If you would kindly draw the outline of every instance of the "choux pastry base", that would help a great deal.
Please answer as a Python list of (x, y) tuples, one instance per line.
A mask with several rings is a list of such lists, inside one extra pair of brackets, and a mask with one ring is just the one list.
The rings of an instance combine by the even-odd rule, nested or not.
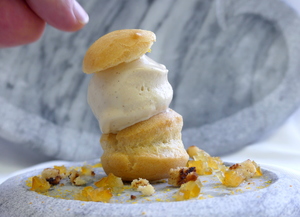
[(163, 112), (151, 117), (150, 119), (143, 121), (119, 131), (117, 134), (103, 134), (101, 137), (100, 142), (104, 152), (101, 158), (102, 165), (104, 170), (107, 174), (112, 173), (116, 176), (120, 177), (125, 181), (131, 181), (137, 178), (143, 178), (150, 181), (168, 178), (170, 169), (185, 166), (189, 158), (181, 139), (181, 132), (183, 124), (181, 115), (170, 109), (165, 112)]

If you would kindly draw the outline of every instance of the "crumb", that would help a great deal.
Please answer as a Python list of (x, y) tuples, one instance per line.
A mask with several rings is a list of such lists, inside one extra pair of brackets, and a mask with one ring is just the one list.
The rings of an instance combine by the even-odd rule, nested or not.
[(81, 186), (86, 184), (87, 183), (85, 179), (84, 179), (80, 176), (79, 176), (75, 178), (72, 183), (77, 186)]
[(146, 186), (150, 184), (148, 180), (140, 178), (138, 179), (134, 179), (131, 183), (131, 187), (135, 189), (136, 189), (140, 186)]
[(137, 189), (137, 191), (141, 191), (142, 194), (148, 196), (149, 196), (155, 193), (155, 190), (153, 186), (149, 184), (145, 186), (139, 186)]
[(137, 190), (137, 191), (141, 191), (142, 194), (145, 195), (149, 196), (155, 193), (155, 191), (154, 187), (150, 184), (148, 180), (140, 178), (138, 179), (134, 179), (131, 183), (131, 187)]
[(136, 198), (136, 196), (135, 195), (131, 195), (130, 198), (131, 200), (135, 200)]

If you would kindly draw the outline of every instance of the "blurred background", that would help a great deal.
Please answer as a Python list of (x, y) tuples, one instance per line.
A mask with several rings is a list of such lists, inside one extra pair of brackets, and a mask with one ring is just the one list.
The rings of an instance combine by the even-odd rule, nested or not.
[(169, 80), (174, 90), (174, 96), (171, 107), (184, 117), (183, 141), (186, 147), (196, 145), (214, 156), (221, 156), (224, 161), (237, 162), (250, 158), (260, 163), (277, 165), (300, 171), (300, 85), (300, 2), (296, 0), (194, 0), (184, 1), (162, 0), (146, 1), (127, 0), (117, 1), (96, 0), (79, 1), (90, 17), (89, 23), (80, 31), (73, 33), (60, 32), (49, 25), (40, 40), (32, 44), (0, 50), (0, 182), (8, 177), (38, 164), (54, 160), (81, 161), (99, 158), (102, 152), (99, 142), (100, 134), (98, 124), (85, 100), (90, 76), (81, 72), (81, 63), (86, 50), (96, 39), (113, 30), (129, 28), (140, 28), (150, 30), (156, 33), (157, 39), (149, 56), (169, 69)]

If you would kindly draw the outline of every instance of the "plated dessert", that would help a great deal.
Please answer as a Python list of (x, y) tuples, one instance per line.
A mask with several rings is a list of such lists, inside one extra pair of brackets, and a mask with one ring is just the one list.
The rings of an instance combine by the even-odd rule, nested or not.
[[(68, 197), (77, 200), (103, 202), (110, 202), (114, 196), (123, 194), (131, 190), (140, 192), (145, 196), (151, 196), (155, 194), (158, 183), (167, 183), (160, 190), (172, 187), (173, 191), (165, 201), (179, 201), (198, 198), (204, 185), (199, 176), (210, 175), (212, 180), (218, 180), (220, 184), (226, 187), (237, 187), (252, 178), (263, 176), (260, 168), (254, 161), (248, 160), (241, 163), (228, 166), (218, 157), (212, 157), (207, 153), (196, 146), (192, 146), (185, 150), (181, 137), (183, 122), (182, 116), (169, 108), (173, 95), (173, 91), (167, 77), (168, 71), (164, 65), (157, 63), (145, 55), (149, 51), (156, 38), (154, 32), (137, 29), (125, 29), (108, 33), (93, 43), (87, 51), (83, 61), (83, 71), (89, 74), (93, 73), (88, 89), (88, 102), (98, 122), (102, 134), (100, 142), (104, 152), (98, 165), (98, 171), (94, 170), (97, 166), (93, 165), (85, 165), (76, 169), (57, 166), (43, 170), (39, 176), (32, 177), (28, 183), (30, 190), (46, 194), (52, 189), (61, 189), (67, 186), (80, 186), (80, 189), (72, 190)], [(132, 200), (136, 199), (136, 195), (131, 195)], [(100, 173), (102, 168), (106, 176)]]
[(246, 192), (250, 192), (267, 187), (273, 182), (271, 177), (268, 174), (263, 177), (263, 173), (259, 166), (253, 161), (249, 160), (240, 163), (228, 165), (223, 163), (219, 157), (212, 157), (204, 151), (192, 145), (188, 150), (190, 158), (186, 167), (171, 168), (169, 171), (169, 178), (150, 182), (146, 179), (142, 178), (135, 179), (130, 182), (123, 181), (112, 173), (106, 175), (103, 169), (102, 164), (98, 162), (94, 164), (85, 164), (78, 167), (66, 167), (62, 165), (44, 169), (41, 174), (31, 177), (26, 181), (28, 189), (47, 196), (71, 200), (89, 201), (110, 203), (165, 202), (205, 199), (213, 197), (221, 197), (225, 195), (238, 194)]

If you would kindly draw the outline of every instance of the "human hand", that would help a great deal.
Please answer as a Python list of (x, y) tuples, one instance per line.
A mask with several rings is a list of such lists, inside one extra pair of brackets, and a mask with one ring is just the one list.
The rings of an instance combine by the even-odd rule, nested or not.
[(16, 46), (30, 43), (39, 39), (42, 35), (44, 31), (46, 22), (47, 23), (60, 30), (65, 31), (76, 31), (80, 29), (88, 22), (89, 18), (87, 14), (76, 0), (0, 0), (0, 48)]

